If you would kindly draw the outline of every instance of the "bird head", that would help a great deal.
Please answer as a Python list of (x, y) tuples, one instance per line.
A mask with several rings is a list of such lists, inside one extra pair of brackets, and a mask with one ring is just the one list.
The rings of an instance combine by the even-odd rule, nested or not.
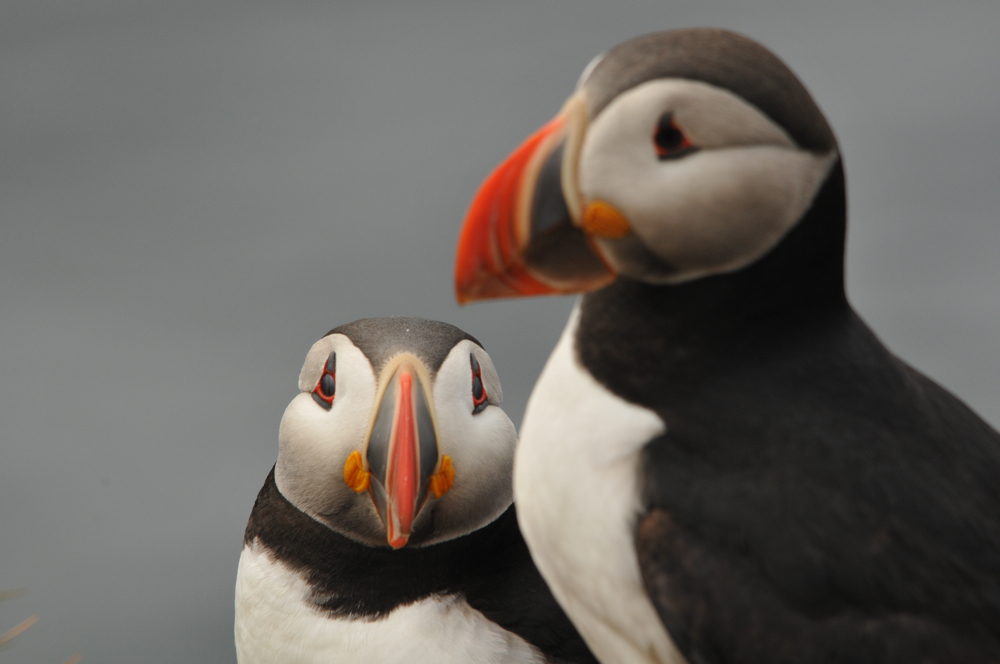
[(499, 406), (503, 395), (490, 357), (475, 339), (450, 325), (414, 318), (363, 319), (336, 329), (312, 345), (299, 376), (299, 394), (291, 401), (282, 418), (275, 478), (279, 490), (294, 506), (341, 534), (370, 546), (419, 546), (447, 540), (480, 528), (499, 516), (511, 503), (511, 472), (516, 433), (513, 425)]
[(459, 241), (456, 268), (456, 294), (461, 303), (485, 299), (590, 291), (608, 284), (619, 275), (653, 284), (679, 284), (708, 276), (739, 271), (767, 254), (800, 222), (831, 172), (841, 172), (836, 140), (823, 115), (800, 81), (773, 53), (744, 36), (718, 29), (689, 29), (651, 34), (627, 41), (591, 62), (559, 114), (521, 145), (488, 177), (472, 201)]

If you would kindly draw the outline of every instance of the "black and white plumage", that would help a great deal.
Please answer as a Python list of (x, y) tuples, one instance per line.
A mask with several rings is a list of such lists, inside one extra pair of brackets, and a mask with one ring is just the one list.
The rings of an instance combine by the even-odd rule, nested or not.
[(846, 216), (843, 168), (833, 133), (804, 87), (772, 53), (745, 37), (721, 30), (699, 29), (652, 34), (623, 43), (592, 63), (561, 113), (520, 148), (488, 179), (473, 202), (459, 245), (456, 274), (459, 300), (585, 291), (529, 400), (514, 469), (522, 530), (543, 575), (601, 662), (722, 663), (903, 662), (1000, 662), (1000, 436), (957, 398), (891, 354), (851, 309), (842, 286)]
[(364, 319), (334, 329), (310, 349), (299, 378), (300, 394), (291, 401), (281, 422), (279, 459), (259, 494), (248, 523), (236, 586), (236, 645), (240, 664), (359, 662), (594, 662), (584, 643), (541, 579), (519, 532), (511, 495), (511, 470), (517, 432), (501, 409), (501, 387), (490, 357), (475, 338), (448, 324), (413, 318)]

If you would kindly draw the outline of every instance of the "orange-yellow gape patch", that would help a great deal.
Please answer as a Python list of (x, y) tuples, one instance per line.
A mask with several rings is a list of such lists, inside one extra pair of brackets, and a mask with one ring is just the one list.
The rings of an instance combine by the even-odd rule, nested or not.
[(430, 477), (430, 489), (436, 498), (439, 498), (447, 492), (454, 483), (455, 473), (451, 458), (447, 455), (443, 455), (439, 471)]
[(360, 493), (368, 489), (370, 481), (370, 472), (364, 470), (361, 453), (355, 449), (349, 456), (344, 467), (344, 479), (347, 485), (355, 492)]
[(609, 203), (597, 199), (586, 206), (583, 213), (582, 226), (583, 230), (589, 234), (598, 237), (610, 239), (620, 239), (630, 234), (632, 230), (626, 217), (614, 206)]

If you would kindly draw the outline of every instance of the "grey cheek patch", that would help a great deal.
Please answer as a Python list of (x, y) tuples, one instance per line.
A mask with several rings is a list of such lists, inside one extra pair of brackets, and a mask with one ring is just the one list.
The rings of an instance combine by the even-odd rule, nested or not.
[(388, 448), (388, 444), (373, 445), (369, 443), (373, 440), (381, 440), (388, 441), (390, 436), (393, 422), (394, 398), (383, 398), (379, 406), (379, 411), (373, 426), (366, 452), (366, 458), (373, 478), (384, 484), (386, 475)]
[(414, 389), (414, 395), (416, 403), (417, 425), (419, 441), (419, 469), (420, 485), (418, 494), (418, 500), (426, 500), (431, 476), (438, 462), (439, 453), (437, 440), (429, 407), (422, 389)]
[(546, 159), (540, 170), (533, 194), (530, 219), (531, 229), (530, 237), (524, 249), (525, 260), (534, 270), (556, 284), (574, 280), (581, 275), (595, 278), (606, 273), (604, 265), (591, 249), (584, 234), (572, 221), (562, 188), (561, 177), (565, 143), (561, 143)]

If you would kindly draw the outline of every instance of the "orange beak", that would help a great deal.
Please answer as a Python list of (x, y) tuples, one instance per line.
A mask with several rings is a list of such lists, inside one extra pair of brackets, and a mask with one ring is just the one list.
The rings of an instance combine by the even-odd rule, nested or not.
[(487, 299), (581, 292), (599, 287), (611, 281), (614, 275), (593, 249), (587, 236), (579, 227), (580, 201), (576, 186), (576, 167), (587, 121), (586, 106), (582, 98), (574, 94), (558, 115), (524, 142), (487, 178), (472, 201), (459, 237), (456, 261), (456, 295), (460, 304)]
[(408, 542), (416, 518), (427, 499), (432, 477), (440, 458), (435, 424), (421, 375), (419, 360), (412, 356), (403, 356), (385, 370), (387, 380), (371, 430), (365, 454), (371, 473), (369, 491), (386, 529), (388, 543), (394, 548), (401, 548)]
[(419, 453), (417, 447), (419, 443), (413, 400), (413, 375), (407, 371), (400, 371), (397, 406), (390, 441), (386, 478), (388, 496), (386, 521), (388, 542), (394, 548), (402, 547), (408, 540), (417, 508), (419, 481)]

